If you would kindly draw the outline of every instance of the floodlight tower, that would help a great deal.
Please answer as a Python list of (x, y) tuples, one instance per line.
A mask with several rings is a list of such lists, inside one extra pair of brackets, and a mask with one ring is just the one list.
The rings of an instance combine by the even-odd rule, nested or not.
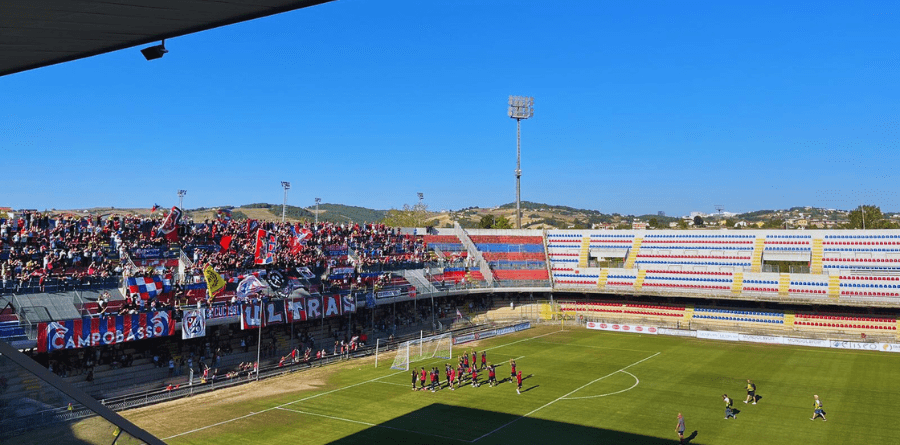
[(713, 206), (715, 207), (715, 208), (720, 218), (721, 218), (723, 210), (725, 209), (724, 205), (720, 205), (718, 204)]
[(183, 209), (183, 199), (187, 192), (187, 191), (182, 189), (177, 191), (177, 194), (179, 198), (179, 208), (182, 209)]
[(288, 191), (290, 188), (290, 182), (285, 181), (281, 181), (281, 184), (284, 190), (283, 204), (283, 208), (282, 221), (283, 223), (285, 221), (286, 207), (286, 202)]
[(316, 197), (315, 200), (316, 208), (315, 219), (315, 223), (316, 225), (318, 224), (319, 206), (320, 201), (321, 203), (321, 198)]
[(520, 164), (521, 159), (520, 140), (520, 124), (521, 120), (533, 117), (533, 105), (534, 101), (533, 97), (517, 96), (509, 96), (508, 106), (508, 117), (516, 119), (517, 125), (517, 167), (515, 171), (516, 179), (516, 225), (517, 229), (521, 229), (521, 215), (520, 186), (521, 171)]

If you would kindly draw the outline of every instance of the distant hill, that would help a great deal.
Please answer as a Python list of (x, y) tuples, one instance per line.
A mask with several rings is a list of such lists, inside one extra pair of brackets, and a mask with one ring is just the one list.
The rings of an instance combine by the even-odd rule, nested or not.
[[(629, 228), (635, 219), (650, 223), (660, 228), (668, 228), (670, 223), (680, 221), (682, 216), (607, 214), (594, 210), (525, 201), (521, 203), (522, 209), (522, 227), (528, 229), (582, 229), (601, 226), (621, 229)], [(758, 223), (773, 227), (795, 227), (798, 221), (807, 220), (811, 226), (823, 227), (820, 222), (828, 221), (837, 229), (847, 222), (848, 211), (804, 206), (799, 206), (786, 209), (751, 211), (727, 217), (729, 222), (744, 221), (751, 224)], [(429, 212), (427, 217), (428, 225), (439, 227), (452, 227), (453, 221), (457, 221), (465, 228), (476, 228), (485, 216), (490, 215), (496, 219), (502, 216), (515, 224), (515, 203), (511, 202), (496, 207), (484, 208), (474, 206), (451, 211)], [(235, 219), (281, 220), (282, 204), (252, 203), (236, 207), (229, 205), (206, 208), (185, 209), (187, 214), (197, 222), (215, 218), (217, 209), (230, 209)], [(319, 204), (319, 221), (342, 222), (381, 222), (389, 211), (331, 203)], [(130, 208), (97, 207), (88, 209), (60, 210), (53, 209), (51, 213), (81, 215), (150, 215), (150, 208)], [(316, 206), (303, 207), (286, 206), (285, 215), (287, 221), (313, 221), (316, 216)], [(715, 215), (707, 215), (703, 217), (709, 225), (720, 219)], [(896, 212), (884, 212), (885, 218), (900, 219)]]

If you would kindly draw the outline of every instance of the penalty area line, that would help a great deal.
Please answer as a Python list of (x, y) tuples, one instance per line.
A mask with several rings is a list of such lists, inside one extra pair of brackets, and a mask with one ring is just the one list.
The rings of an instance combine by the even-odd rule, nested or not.
[(629, 368), (648, 360), (660, 354), (661, 352), (656, 353), (643, 359), (604, 376), (591, 381), (562, 396), (539, 407), (485, 434), (473, 440), (472, 442), (476, 442), (502, 429), (551, 405), (559, 401), (567, 398), (578, 391), (588, 386), (611, 376), (617, 373), (625, 371)]
[[(265, 413), (273, 410), (333, 393), (339, 391), (370, 383), (376, 382), (385, 378), (405, 373), (408, 371), (400, 371), (388, 374), (375, 378), (354, 384), (342, 387), (289, 402), (280, 405), (256, 412), (252, 412), (245, 415), (226, 420), (209, 425), (187, 431), (164, 438), (162, 440), (167, 440), (201, 431), (246, 418), (256, 415)], [(518, 340), (513, 342), (485, 349), (486, 351), (503, 347), (543, 337), (564, 331), (560, 330), (551, 332), (537, 336)]]

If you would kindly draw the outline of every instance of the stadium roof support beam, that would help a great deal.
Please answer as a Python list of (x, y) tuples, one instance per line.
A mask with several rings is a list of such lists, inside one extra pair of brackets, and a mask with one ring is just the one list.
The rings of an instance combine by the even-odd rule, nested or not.
[(0, 76), (75, 60), (150, 43), (329, 2), (334, 0), (231, 0), (222, 2), (193, 0), (4, 0), (0, 24)]
[(0, 353), (42, 381), (63, 393), (78, 403), (89, 409), (107, 421), (115, 425), (123, 432), (150, 445), (166, 445), (163, 441), (127, 420), (81, 390), (75, 387), (39, 364), (32, 359), (4, 341), (0, 341)]

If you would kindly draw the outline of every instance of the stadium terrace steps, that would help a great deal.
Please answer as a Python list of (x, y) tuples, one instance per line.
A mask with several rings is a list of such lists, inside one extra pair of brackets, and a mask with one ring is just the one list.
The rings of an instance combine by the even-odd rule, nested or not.
[(639, 237), (635, 237), (633, 240), (632, 245), (625, 262), (624, 268), (629, 269), (633, 268), (636, 260), (639, 255), (642, 242), (643, 239)]
[(813, 241), (811, 257), (810, 268), (810, 272), (813, 274), (823, 274), (823, 262), (822, 262), (824, 251), (824, 240), (820, 238), (814, 238)]
[(757, 237), (755, 240), (751, 258), (751, 271), (757, 273), (761, 272), (762, 264), (762, 255), (764, 250), (765, 244), (765, 238)]

